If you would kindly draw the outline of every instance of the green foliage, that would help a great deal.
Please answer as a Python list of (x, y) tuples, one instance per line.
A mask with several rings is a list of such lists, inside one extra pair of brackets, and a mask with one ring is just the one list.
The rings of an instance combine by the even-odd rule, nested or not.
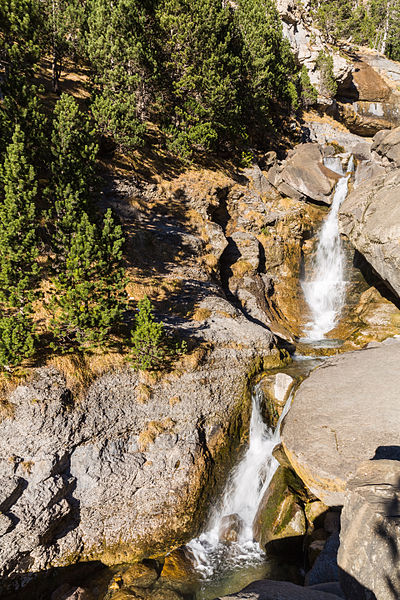
[(6, 84), (10, 78), (12, 79), (19, 78), (24, 74), (31, 73), (39, 58), (41, 29), (40, 24), (40, 12), (39, 5), (37, 0), (0, 0), (0, 64), (4, 67)]
[(32, 316), (32, 301), (35, 296), (34, 291), (38, 275), (38, 249), (35, 202), (37, 191), (34, 169), (27, 161), (25, 149), (25, 136), (17, 124), (10, 144), (7, 148), (4, 163), (0, 171), (1, 192), (0, 213), (0, 307), (2, 313), (0, 320), (0, 366), (10, 369), (33, 354), (35, 341), (34, 326)]
[(329, 97), (334, 97), (337, 91), (337, 84), (334, 76), (333, 67), (333, 60), (332, 56), (325, 53), (321, 50), (318, 55), (316, 62), (316, 67), (320, 73), (320, 78), (323, 92)]
[(63, 198), (66, 188), (80, 200), (82, 210), (87, 210), (87, 203), (94, 181), (96, 156), (98, 148), (95, 139), (95, 134), (88, 115), (81, 112), (77, 102), (73, 97), (63, 93), (54, 110), (54, 114), (50, 148), (51, 156), (51, 162), (50, 166), (52, 177), (51, 182), (56, 198)]
[(293, 80), (293, 76), (296, 71), (293, 58), (288, 41), (283, 37), (281, 22), (275, 5), (272, 0), (239, 0), (236, 16), (244, 43), (243, 53), (246, 66), (248, 85), (250, 92), (249, 101), (255, 110), (257, 119), (261, 119), (260, 125), (270, 120), (271, 110), (273, 103), (285, 102), (290, 106), (296, 106), (297, 96)]
[(328, 41), (335, 43), (340, 39), (345, 39), (354, 43), (370, 46), (386, 54), (391, 58), (395, 59), (400, 57), (400, 0), (368, 0), (361, 2), (354, 0), (313, 0), (312, 4), (315, 17), (319, 26), (324, 32)]
[(301, 69), (299, 77), (300, 95), (301, 102), (304, 107), (308, 107), (316, 103), (318, 97), (318, 93), (314, 86), (311, 83), (308, 73), (307, 69), (304, 64)]
[(129, 149), (142, 144), (145, 128), (144, 121), (147, 117), (149, 98), (151, 94), (150, 83), (156, 69), (153, 31), (150, 26), (151, 0), (117, 0), (111, 4), (108, 0), (91, 0), (88, 20), (87, 51), (93, 73), (93, 98), (92, 111), (102, 134), (112, 136), (120, 146)]
[(94, 345), (105, 341), (112, 327), (120, 320), (125, 306), (124, 277), (122, 266), (122, 251), (124, 239), (121, 227), (115, 224), (111, 211), (109, 209), (104, 218), (102, 229), (95, 223), (91, 223), (87, 213), (83, 212), (75, 231), (72, 235), (69, 249), (66, 256), (65, 267), (54, 280), (55, 290), (52, 306), (54, 316), (52, 322), (56, 346), (64, 350), (71, 348), (73, 344), (83, 350), (90, 348)]
[(250, 151), (242, 151), (241, 156), (241, 164), (242, 168), (247, 168), (251, 167), (254, 161), (254, 156), (252, 152)]
[(93, 130), (88, 116), (80, 111), (77, 102), (70, 96), (62, 94), (55, 107), (54, 114), (50, 150), (51, 159), (50, 164), (51, 177), (47, 193), (51, 203), (50, 214), (52, 218), (52, 243), (56, 258), (53, 265), (57, 270), (65, 268), (66, 255), (70, 248), (71, 238), (84, 212), (90, 212), (92, 203), (92, 196), (95, 180), (97, 146)]
[(42, 12), (43, 34), (42, 43), (47, 51), (51, 52), (52, 60), (52, 77), (54, 90), (58, 93), (60, 87), (59, 82), (62, 70), (65, 66), (65, 58), (68, 57), (77, 60), (79, 56), (85, 53), (84, 46), (84, 33), (86, 26), (86, 3), (79, 0), (40, 0), (40, 4)]
[(8, 370), (19, 365), (25, 359), (31, 357), (34, 353), (36, 337), (32, 321), (31, 314), (27, 314), (20, 312), (14, 312), (14, 314), (0, 315), (0, 366)]
[(174, 360), (187, 352), (187, 344), (185, 340), (175, 341), (166, 335), (164, 328), (164, 324), (155, 320), (153, 311), (153, 307), (148, 297), (146, 295), (145, 298), (138, 302), (138, 311), (135, 320), (135, 326), (131, 334), (131, 347), (129, 359), (134, 369), (139, 370), (155, 370), (163, 368), (169, 364)]
[(33, 168), (27, 161), (25, 153), (25, 136), (17, 124), (11, 143), (7, 149), (4, 164), (1, 170), (0, 177), (3, 190), (3, 197), (0, 207), (0, 301), (5, 302), (10, 306), (24, 306), (32, 296), (32, 286), (38, 274), (38, 265), (36, 260), (38, 255), (36, 216), (35, 202), (37, 194), (37, 185)]
[(153, 309), (150, 301), (147, 296), (142, 300), (138, 302), (138, 313), (135, 320), (135, 327), (132, 332), (131, 337), (131, 349), (130, 358), (133, 368), (140, 370), (147, 370), (159, 368), (162, 364), (165, 358), (165, 336), (163, 323), (156, 322), (154, 318)]
[(198, 0), (194, 3), (187, 0), (164, 0), (160, 5), (157, 13), (163, 37), (165, 40), (163, 61), (165, 65), (165, 74), (169, 77), (168, 90), (171, 109), (163, 118), (170, 137), (169, 147), (177, 153), (185, 155), (190, 154), (190, 148), (209, 151), (215, 149), (221, 141), (237, 137), (240, 131), (241, 107), (240, 103), (241, 75), (242, 66), (240, 53), (241, 45), (234, 23), (232, 12), (217, 0)]

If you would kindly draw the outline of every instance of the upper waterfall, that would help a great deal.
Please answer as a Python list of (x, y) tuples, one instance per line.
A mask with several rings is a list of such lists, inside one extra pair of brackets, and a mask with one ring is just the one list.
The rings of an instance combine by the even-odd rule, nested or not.
[[(302, 281), (302, 287), (306, 301), (310, 309), (311, 317), (305, 328), (306, 339), (315, 341), (320, 340), (335, 327), (340, 316), (345, 298), (346, 284), (344, 277), (344, 263), (342, 245), (338, 225), (338, 211), (348, 192), (348, 185), (350, 174), (354, 168), (353, 157), (351, 157), (347, 167), (347, 174), (341, 177), (337, 183), (330, 211), (323, 225), (319, 235), (317, 250), (312, 270), (308, 277)], [(341, 174), (339, 169), (334, 169)]]

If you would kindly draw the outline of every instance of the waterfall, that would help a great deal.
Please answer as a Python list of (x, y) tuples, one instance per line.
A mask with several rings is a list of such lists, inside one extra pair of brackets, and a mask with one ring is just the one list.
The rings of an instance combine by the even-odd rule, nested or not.
[[(207, 530), (197, 538), (191, 541), (188, 547), (194, 556), (197, 568), (207, 577), (211, 577), (215, 568), (219, 567), (222, 561), (229, 567), (242, 564), (249, 561), (262, 559), (263, 554), (258, 544), (253, 541), (252, 524), (262, 497), (267, 489), (279, 464), (272, 454), (273, 449), (280, 441), (280, 428), (282, 420), (289, 409), (292, 398), (291, 392), (275, 430), (268, 427), (264, 422), (262, 416), (262, 401), (263, 397), (260, 385), (256, 385), (254, 390), (252, 398), (252, 409), (248, 448), (242, 459), (234, 470), (227, 484), (221, 505), (213, 511), (209, 520)], [(237, 542), (227, 545), (220, 542), (220, 529), (223, 519), (232, 515), (237, 516), (242, 525)]]
[[(351, 157), (347, 169), (347, 174), (339, 179), (335, 190), (330, 212), (320, 231), (316, 255), (312, 271), (308, 279), (301, 282), (303, 292), (311, 313), (311, 319), (305, 328), (306, 339), (310, 341), (317, 341), (323, 339), (325, 335), (335, 327), (338, 321), (345, 299), (346, 283), (344, 279), (344, 258), (338, 224), (338, 211), (347, 194), (350, 174), (354, 169), (353, 157)], [(330, 166), (332, 169), (333, 163), (332, 157)], [(340, 174), (339, 170), (336, 166), (336, 171)]]

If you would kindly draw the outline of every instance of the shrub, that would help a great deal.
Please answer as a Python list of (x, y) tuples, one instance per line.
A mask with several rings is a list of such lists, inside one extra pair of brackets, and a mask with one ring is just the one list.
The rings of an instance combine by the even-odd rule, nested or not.
[(131, 344), (130, 361), (134, 369), (139, 370), (156, 370), (168, 365), (175, 359), (187, 352), (187, 344), (185, 340), (177, 341), (165, 334), (163, 322), (155, 322), (153, 311), (153, 306), (147, 296), (138, 303), (138, 313), (135, 320), (135, 327), (131, 335)]
[(314, 86), (311, 83), (308, 73), (307, 68), (303, 65), (300, 72), (299, 78), (300, 92), (301, 102), (303, 106), (307, 108), (317, 102), (318, 97), (318, 93)]
[(318, 55), (316, 62), (316, 66), (320, 73), (320, 78), (322, 86), (323, 91), (326, 95), (330, 97), (334, 97), (337, 91), (337, 84), (334, 77), (333, 66), (333, 60), (332, 56), (328, 55), (321, 50)]
[(138, 313), (135, 320), (135, 328), (132, 333), (131, 338), (132, 349), (131, 350), (130, 359), (134, 368), (140, 370), (148, 370), (160, 367), (165, 357), (165, 339), (164, 326), (162, 322), (159, 323), (154, 320), (153, 307), (147, 296), (138, 303)]
[(4, 368), (8, 370), (20, 364), (26, 358), (32, 356), (34, 352), (35, 340), (34, 327), (31, 318), (20, 312), (13, 315), (3, 315), (0, 319), (0, 365)]

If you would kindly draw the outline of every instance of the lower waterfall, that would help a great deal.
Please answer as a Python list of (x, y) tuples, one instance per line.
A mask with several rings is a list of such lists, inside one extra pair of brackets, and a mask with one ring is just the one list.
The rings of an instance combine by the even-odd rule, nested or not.
[[(260, 502), (279, 464), (272, 454), (273, 449), (280, 441), (280, 427), (283, 419), (289, 409), (292, 398), (291, 392), (275, 429), (271, 429), (264, 423), (262, 415), (262, 392), (260, 386), (256, 384), (252, 398), (252, 409), (248, 449), (239, 463), (232, 473), (226, 487), (221, 504), (213, 511), (208, 522), (207, 530), (187, 545), (194, 557), (196, 567), (206, 578), (212, 576), (215, 569), (223, 563), (227, 568), (251, 561), (263, 560), (263, 553), (257, 543), (253, 541), (252, 525)], [(220, 530), (224, 520), (233, 515), (240, 524), (240, 529), (237, 542), (225, 544), (220, 541)]]

